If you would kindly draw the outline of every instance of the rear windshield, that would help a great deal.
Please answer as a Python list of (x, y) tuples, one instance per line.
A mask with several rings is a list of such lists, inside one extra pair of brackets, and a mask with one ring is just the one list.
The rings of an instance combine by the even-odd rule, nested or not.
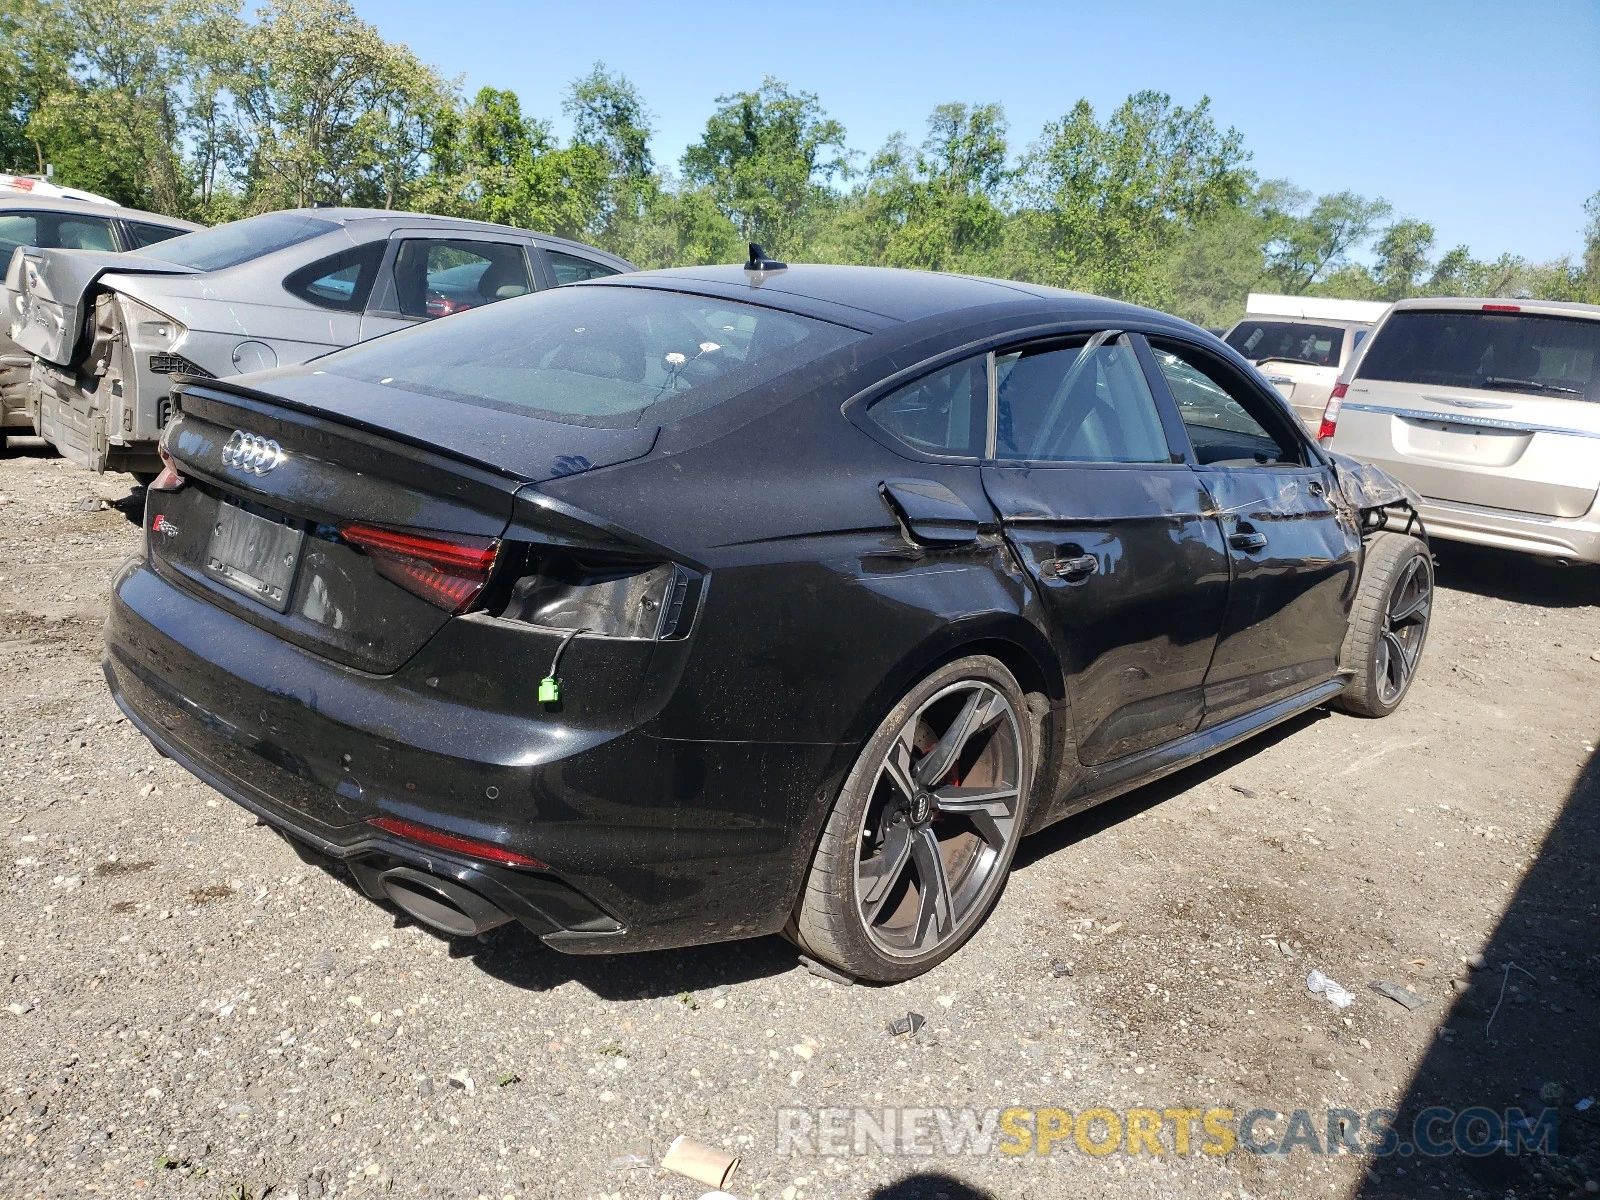
[(482, 307), (340, 351), (316, 363), (327, 372), (469, 404), (575, 424), (620, 428), (663, 423), (755, 388), (864, 336), (857, 331), (790, 313), (715, 298), (644, 288), (578, 284)]
[(1507, 391), (1600, 402), (1600, 321), (1533, 314), (1498, 313), (1473, 310), (1433, 311), (1407, 310), (1394, 312), (1373, 339), (1357, 371), (1359, 378), (1402, 383)]
[(1268, 358), (1278, 361), (1335, 367), (1339, 366), (1345, 331), (1342, 327), (1283, 321), (1256, 321), (1246, 320), (1233, 329), (1226, 337), (1226, 342), (1243, 356), (1257, 362)]
[(302, 214), (288, 213), (269, 213), (181, 236), (140, 250), (143, 256), (203, 270), (219, 270), (234, 266), (339, 229), (335, 223)]

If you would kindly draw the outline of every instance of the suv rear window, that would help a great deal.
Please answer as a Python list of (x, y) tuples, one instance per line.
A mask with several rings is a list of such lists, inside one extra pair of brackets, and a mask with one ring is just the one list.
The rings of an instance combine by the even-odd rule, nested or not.
[(1402, 383), (1495, 390), (1600, 402), (1600, 320), (1474, 310), (1406, 310), (1394, 312), (1373, 338), (1357, 371), (1358, 378)]
[(1342, 327), (1283, 321), (1257, 321), (1245, 320), (1226, 336), (1226, 343), (1246, 358), (1258, 362), (1265, 359), (1322, 366), (1339, 367), (1345, 331)]
[(342, 350), (317, 362), (324, 371), (458, 402), (574, 424), (618, 428), (664, 423), (741, 394), (863, 337), (861, 332), (799, 315), (716, 298), (643, 288), (577, 284), (491, 305)]
[(141, 251), (142, 256), (202, 270), (219, 270), (234, 266), (339, 229), (335, 223), (302, 214), (270, 213), (173, 238)]

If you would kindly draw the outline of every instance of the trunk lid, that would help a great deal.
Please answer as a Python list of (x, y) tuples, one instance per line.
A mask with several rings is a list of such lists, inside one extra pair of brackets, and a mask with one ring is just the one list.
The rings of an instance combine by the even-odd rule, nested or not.
[[(511, 518), (516, 493), (530, 482), (564, 472), (559, 451), (576, 448), (585, 463), (608, 458), (603, 440), (614, 444), (610, 457), (648, 451), (654, 431), (576, 429), (526, 417), (472, 410), (473, 418), (503, 417), (507, 423), (450, 420), (449, 403), (431, 399), (432, 421), (394, 390), (340, 379), (340, 411), (231, 384), (190, 384), (179, 388), (180, 406), (164, 442), (186, 484), (175, 491), (150, 490), (146, 514), (149, 556), (156, 572), (251, 623), (344, 665), (383, 675), (399, 669), (450, 619), (451, 612), (396, 582), (368, 534), (345, 533), (351, 525), (452, 539), (481, 547), (500, 537)], [(327, 395), (330, 378), (303, 383), (302, 392)], [(383, 394), (389, 397), (386, 428), (378, 424)]]
[(6, 312), (13, 338), (22, 349), (46, 361), (65, 366), (72, 365), (76, 348), (87, 332), (95, 286), (106, 273), (133, 274), (192, 274), (195, 269), (131, 254), (84, 250), (23, 248), (14, 253), (6, 275)]
[(1591, 510), (1600, 486), (1600, 403), (1527, 395), (1506, 391), (1370, 380), (1357, 377), (1350, 385), (1342, 406), (1332, 448), (1387, 470), (1428, 498), (1559, 518), (1578, 518)]

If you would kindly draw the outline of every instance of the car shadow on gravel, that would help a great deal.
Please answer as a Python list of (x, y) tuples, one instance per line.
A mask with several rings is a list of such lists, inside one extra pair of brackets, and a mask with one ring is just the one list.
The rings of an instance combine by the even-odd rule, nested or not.
[(1431, 545), (1438, 561), (1436, 578), (1439, 587), (1525, 605), (1556, 608), (1600, 606), (1600, 566), (1582, 563), (1565, 566), (1539, 556), (1462, 543), (1435, 540)]
[(1088, 810), (1066, 818), (1023, 840), (1017, 851), (1013, 869), (1022, 869), (1185, 793), (1200, 784), (1241, 767), (1243, 780), (1234, 785), (1252, 796), (1256, 790), (1268, 791), (1273, 781), (1264, 767), (1258, 777), (1251, 776), (1248, 769), (1251, 760), (1276, 743), (1293, 736), (1332, 716), (1326, 709), (1318, 708), (1299, 715), (1257, 735), (1160, 780), (1142, 786)]
[(942, 1173), (936, 1172), (921, 1172), (887, 1185), (881, 1186), (868, 1194), (867, 1200), (995, 1200), (994, 1194)]
[[(1589, 1195), (1600, 1177), (1600, 948), (1600, 873), (1595, 853), (1600, 844), (1600, 754), (1591, 756), (1483, 951), (1481, 967), (1455, 964), (1467, 990), (1454, 998), (1442, 1030), (1418, 1066), (1401, 1103), (1395, 1128), (1408, 1141), (1418, 1115), (1433, 1106), (1458, 1112), (1475, 1107), (1493, 1114), (1490, 1121), (1468, 1121), (1466, 1137), (1489, 1151), (1481, 1156), (1456, 1153), (1436, 1158), (1373, 1158), (1358, 1197), (1363, 1200), (1467, 1193), (1559, 1197)], [(1496, 1144), (1502, 1137), (1517, 1139), (1504, 1114), (1518, 1108), (1534, 1125), (1524, 1127), (1524, 1140), (1537, 1143), (1541, 1114), (1555, 1112), (1555, 1154), (1543, 1155), (1526, 1150), (1512, 1157)], [(1436, 1141), (1448, 1142), (1453, 1124), (1445, 1120), (1431, 1126)], [(1412, 1019), (1427, 1019), (1425, 1008)]]

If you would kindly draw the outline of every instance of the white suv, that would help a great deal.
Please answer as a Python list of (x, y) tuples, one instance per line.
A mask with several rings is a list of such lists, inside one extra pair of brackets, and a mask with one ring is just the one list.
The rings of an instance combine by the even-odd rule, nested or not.
[(1335, 387), (1317, 434), (1323, 445), (1386, 470), (1422, 494), (1420, 513), (1433, 536), (1600, 564), (1600, 306), (1561, 302), (1466, 299), (1416, 299), (1399, 301), (1377, 325)]

